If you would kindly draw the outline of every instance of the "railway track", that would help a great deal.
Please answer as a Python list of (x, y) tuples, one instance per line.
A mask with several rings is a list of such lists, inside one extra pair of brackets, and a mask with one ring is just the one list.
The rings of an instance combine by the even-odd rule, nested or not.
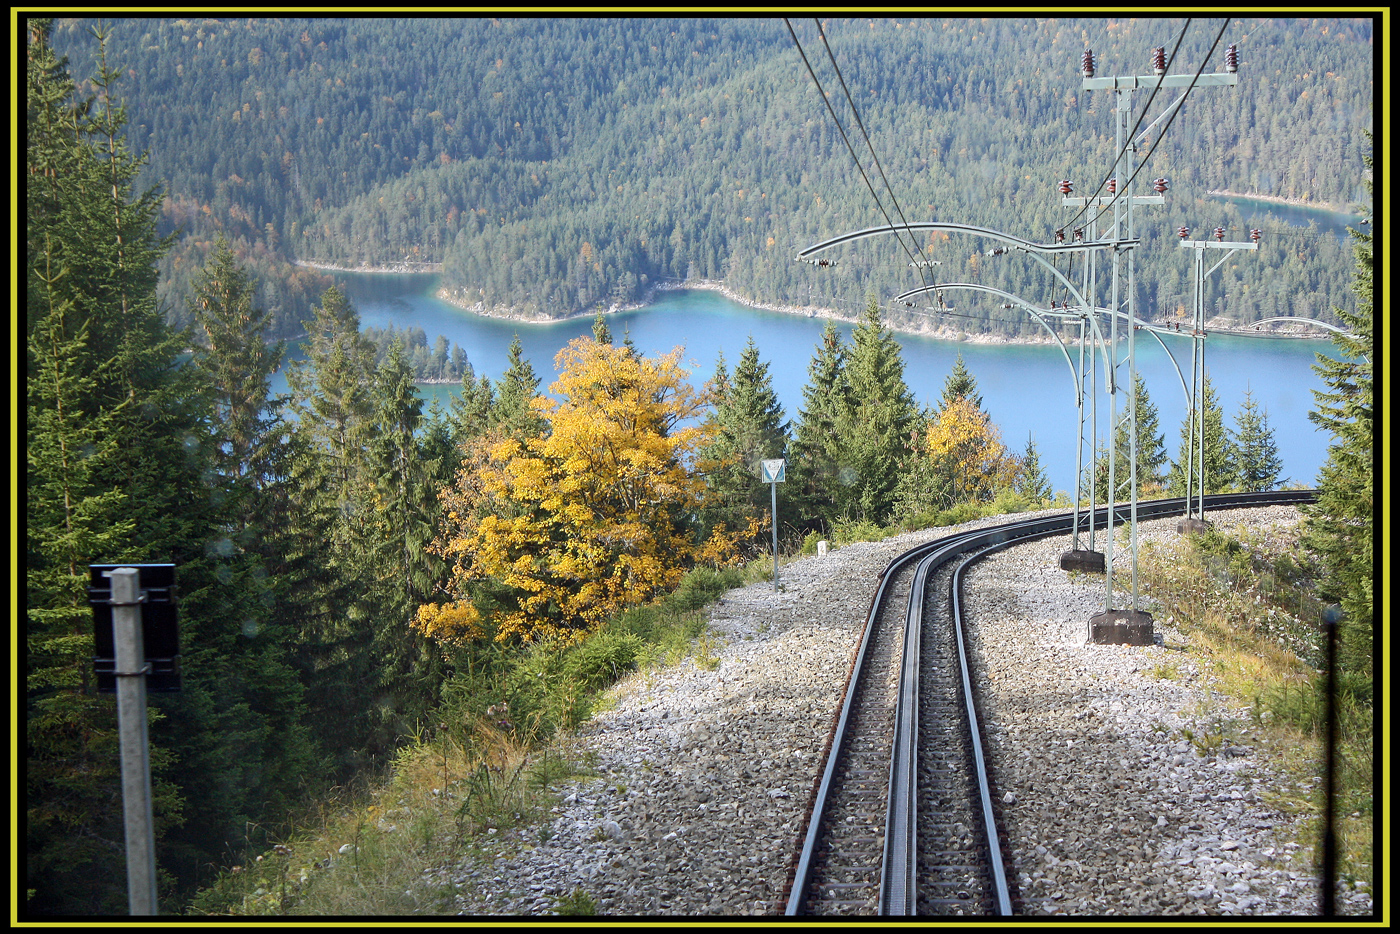
[[(970, 563), (1011, 545), (1072, 530), (1072, 514), (1060, 514), (959, 533), (923, 545), (893, 559), (880, 575), (789, 891), (786, 915), (1010, 915), (1016, 910), (1016, 898), (1003, 867), (993, 778), (988, 772), (977, 715), (976, 691), (959, 607), (959, 576)], [(1314, 490), (1206, 496), (1207, 510), (1296, 504), (1312, 501)], [(1139, 502), (1139, 521), (1183, 514), (1184, 498)], [(1114, 524), (1128, 521), (1128, 506), (1115, 506)], [(1108, 510), (1099, 509), (1095, 520), (1101, 528)]]

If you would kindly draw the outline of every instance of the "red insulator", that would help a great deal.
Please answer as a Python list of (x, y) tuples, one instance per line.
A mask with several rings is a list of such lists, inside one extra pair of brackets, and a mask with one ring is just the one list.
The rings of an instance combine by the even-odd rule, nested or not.
[(1152, 66), (1154, 74), (1159, 76), (1165, 74), (1166, 68), (1165, 50), (1164, 47), (1156, 47), (1152, 53)]
[(1262, 235), (1262, 231), (1258, 228), (1251, 229), (1250, 237), (1253, 242), (1258, 243)]
[(1152, 184), (1153, 190), (1159, 194), (1165, 193), (1168, 188), (1168, 181), (1164, 178), (1158, 178), (1153, 180)]
[(1083, 240), (1084, 227), (1076, 227), (1074, 230), (1074, 240), (1077, 242)]
[(1082, 57), (1081, 66), (1081, 70), (1084, 77), (1089, 78), (1094, 77), (1094, 62), (1093, 55), (1091, 50), (1085, 50)]
[(1063, 228), (1055, 230), (1055, 243), (1063, 243), (1065, 239), (1065, 233)]
[(1222, 242), (1225, 234), (1225, 229), (1219, 225), (1214, 231), (1214, 234), (1218, 242)]
[(1073, 191), (1072, 183), (1068, 180), (1061, 180), (1059, 187), (1060, 192), (1064, 195), (1068, 195)]
[(1188, 228), (1184, 226), (1179, 227), (1177, 232), (1180, 239), (1185, 240), (1188, 238), (1189, 234)]
[(1108, 193), (1111, 195), (1116, 193), (1117, 182), (1116, 178), (1110, 178), (1107, 183)]
[(1233, 44), (1227, 48), (1226, 57), (1226, 72), (1231, 74), (1238, 72), (1238, 54), (1237, 45)]

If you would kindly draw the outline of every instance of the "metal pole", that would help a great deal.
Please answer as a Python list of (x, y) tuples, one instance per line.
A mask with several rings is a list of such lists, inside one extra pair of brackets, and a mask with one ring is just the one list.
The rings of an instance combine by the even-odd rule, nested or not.
[(126, 857), (130, 914), (134, 916), (157, 915), (157, 897), (146, 706), (146, 672), (141, 621), (139, 571), (134, 568), (119, 568), (105, 573), (111, 581), (111, 600), (116, 661), (116, 687), (125, 828)]
[(1076, 450), (1076, 483), (1075, 487), (1072, 550), (1079, 550), (1080, 506), (1082, 493), (1084, 414), (1084, 343), (1086, 331), (1086, 321), (1081, 318), (1080, 325), (1078, 386), (1077, 384), (1078, 432)]
[(1320, 914), (1325, 918), (1335, 917), (1336, 861), (1336, 845), (1334, 821), (1335, 779), (1335, 747), (1337, 740), (1336, 684), (1336, 657), (1338, 628), (1341, 612), (1339, 606), (1333, 605), (1324, 610), (1327, 673), (1326, 686), (1326, 728), (1324, 758), (1324, 803), (1321, 872)]
[(1198, 368), (1199, 344), (1197, 333), (1199, 326), (1200, 282), (1203, 251), (1200, 247), (1196, 251), (1196, 262), (1193, 279), (1192, 328), (1192, 382), (1189, 409), (1187, 415), (1186, 455), (1184, 469), (1186, 509), (1186, 518), (1191, 518), (1193, 514), (1192, 492), (1195, 473), (1194, 464), (1196, 411), (1198, 406)]
[[(1197, 464), (1198, 472), (1198, 481), (1197, 485), (1198, 505), (1197, 515), (1204, 523), (1204, 492), (1205, 482), (1204, 441), (1205, 411), (1207, 403), (1207, 391), (1205, 358), (1206, 340), (1205, 317), (1205, 279), (1203, 270), (1200, 288), (1200, 325), (1198, 338), (1200, 346), (1200, 404), (1198, 408), (1198, 430), (1197, 434), (1198, 452)], [(1204, 256), (1203, 250), (1200, 255)]]
[(770, 484), (772, 496), (772, 513), (774, 565), (773, 575), (774, 589), (776, 594), (778, 591), (778, 540), (776, 506), (776, 482)]
[[(1137, 463), (1138, 459), (1137, 384), (1135, 361), (1136, 306), (1135, 301), (1135, 250), (1128, 254), (1128, 350), (1129, 372), (1129, 417), (1130, 536), (1132, 611), (1138, 611), (1138, 544), (1137, 529), (1138, 483)], [(1133, 202), (1131, 181), (1134, 171), (1135, 158), (1129, 156), (1127, 179), (1124, 183), (1128, 238), (1133, 238)]]
[(1097, 370), (1095, 354), (1090, 353), (1090, 419), (1091, 423), (1090, 440), (1089, 489), (1089, 551), (1095, 551), (1096, 517), (1095, 511), (1097, 482), (1096, 474), (1098, 443), (1097, 424)]

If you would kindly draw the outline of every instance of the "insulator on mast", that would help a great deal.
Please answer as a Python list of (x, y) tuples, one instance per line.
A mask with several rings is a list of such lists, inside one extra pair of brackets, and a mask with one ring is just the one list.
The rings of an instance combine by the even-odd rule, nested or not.
[(1214, 235), (1218, 242), (1222, 242), (1225, 234), (1225, 229), (1223, 226), (1219, 226), (1214, 229)]
[(1189, 231), (1186, 226), (1179, 227), (1177, 232), (1180, 239), (1185, 240), (1189, 237)]
[(1153, 190), (1159, 194), (1165, 193), (1168, 189), (1168, 180), (1164, 178), (1158, 178), (1153, 180), (1152, 185)]
[(1258, 228), (1252, 228), (1250, 234), (1251, 240), (1256, 243), (1258, 243), (1262, 236), (1262, 231)]
[(1083, 241), (1084, 228), (1082, 227), (1076, 227), (1073, 233), (1075, 242)]
[(1072, 183), (1068, 180), (1062, 180), (1059, 185), (1059, 189), (1062, 195), (1069, 195), (1073, 189)]
[(1225, 68), (1227, 73), (1237, 73), (1238, 69), (1238, 51), (1236, 43), (1227, 47)]
[(1082, 75), (1087, 78), (1093, 78), (1095, 72), (1093, 55), (1091, 50), (1086, 49), (1083, 53), (1081, 67)]
[(1055, 230), (1055, 243), (1063, 243), (1065, 239), (1065, 232), (1063, 228)]
[(1116, 178), (1110, 178), (1107, 183), (1108, 193), (1111, 195), (1116, 193), (1117, 182)]
[(1153, 73), (1158, 76), (1164, 75), (1166, 70), (1165, 47), (1158, 47), (1153, 49), (1151, 58), (1152, 62)]

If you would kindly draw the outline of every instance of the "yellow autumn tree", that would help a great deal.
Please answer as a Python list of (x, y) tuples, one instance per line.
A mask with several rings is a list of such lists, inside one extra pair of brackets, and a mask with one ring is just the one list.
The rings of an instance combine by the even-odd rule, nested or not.
[[(433, 548), (453, 562), (452, 603), (420, 607), (414, 624), (432, 637), (451, 640), (480, 638), (490, 631), (501, 641), (516, 637), (529, 641), (581, 638), (622, 609), (671, 590), (697, 558), (725, 560), (736, 550), (729, 540), (695, 541), (692, 520), (705, 492), (703, 480), (689, 466), (710, 432), (697, 417), (708, 400), (691, 388), (679, 363), (681, 348), (653, 359), (589, 338), (578, 338), (555, 357), (560, 376), (550, 389), (561, 401), (537, 396), (531, 405), (548, 423), (540, 437), (489, 439), (477, 447), (443, 498), (445, 520)], [(486, 620), (473, 601), (474, 584), (489, 587), (495, 606)]]
[(957, 395), (930, 422), (927, 437), (927, 450), (935, 475), (941, 480), (950, 504), (962, 502), (991, 500), (998, 490), (1015, 482), (1019, 468), (1018, 458), (1010, 454), (1000, 439), (999, 431), (986, 412), (964, 395)]

